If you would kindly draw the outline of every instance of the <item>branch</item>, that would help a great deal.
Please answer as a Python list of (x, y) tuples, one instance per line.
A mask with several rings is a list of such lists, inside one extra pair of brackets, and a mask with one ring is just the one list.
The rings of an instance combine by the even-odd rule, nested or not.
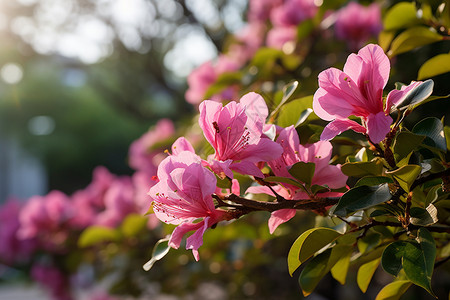
[(435, 180), (433, 179), (441, 178), (445, 176), (450, 176), (450, 168), (440, 172), (428, 174), (429, 175), (422, 175), (417, 178), (411, 186), (410, 190), (412, 191), (416, 187), (428, 181)]

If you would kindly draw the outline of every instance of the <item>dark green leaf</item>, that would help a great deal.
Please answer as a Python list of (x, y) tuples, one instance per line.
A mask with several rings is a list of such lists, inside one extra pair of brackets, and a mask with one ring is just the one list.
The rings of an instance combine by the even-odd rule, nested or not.
[(339, 201), (333, 212), (333, 214), (344, 217), (350, 214), (359, 210), (365, 209), (390, 200), (392, 196), (390, 195), (388, 184), (383, 184), (378, 186), (361, 186), (351, 189), (344, 194)]
[(381, 161), (379, 160), (373, 160), (369, 162), (349, 162), (342, 165), (341, 170), (345, 175), (349, 176), (358, 177), (370, 175), (374, 175), (376, 176), (381, 175), (383, 169), (383, 165)]
[(411, 110), (416, 107), (430, 97), (433, 91), (434, 85), (434, 81), (430, 79), (424, 82), (415, 88), (408, 92), (404, 99), (402, 100), (401, 104), (398, 105), (398, 107), (403, 107), (408, 105), (409, 109)]
[(385, 286), (377, 295), (375, 300), (399, 300), (401, 296), (405, 293), (412, 283), (408, 280), (398, 280), (400, 281), (395, 281)]
[(426, 226), (434, 224), (438, 221), (437, 214), (437, 210), (435, 206), (433, 204), (429, 204), (429, 206), (425, 209), (418, 207), (412, 207), (410, 210), (410, 214), (411, 218), (410, 220), (413, 225), (424, 226)]
[(395, 161), (398, 162), (402, 160), (402, 159), (406, 157), (421, 144), (425, 137), (420, 135), (418, 135), (408, 132), (400, 132), (395, 139), (393, 146), (393, 150)]
[(330, 263), (330, 258), (332, 249), (327, 249), (327, 250), (319, 254), (310, 261), (301, 272), (299, 279), (300, 286), (305, 297), (311, 294), (314, 290), (317, 285), (320, 281), (329, 271), (333, 267)]
[(307, 162), (309, 163), (302, 162), (300, 161), (291, 166), (288, 171), (293, 177), (302, 182), (308, 185), (310, 185), (311, 184), (315, 169), (315, 163)]
[(293, 244), (288, 254), (288, 264), (289, 272), (291, 276), (298, 267), (318, 251), (342, 235), (340, 233), (332, 229), (326, 228), (313, 228), (306, 231), (301, 235), (297, 239)]
[(379, 185), (385, 183), (391, 183), (395, 182), (390, 178), (385, 176), (366, 176), (368, 177), (364, 177), (358, 180), (354, 187), (363, 186), (372, 186)]
[(445, 137), (444, 131), (444, 127), (442, 123), (439, 119), (433, 117), (429, 117), (424, 119), (414, 126), (412, 132), (419, 135), (423, 135), (427, 137), (423, 143), (429, 146), (436, 148), (442, 151), (446, 152), (447, 148), (447, 143)]
[(396, 277), (402, 268), (402, 258), (405, 254), (407, 245), (411, 243), (404, 241), (397, 241), (388, 245), (383, 252), (382, 257), (381, 263), (384, 270), (388, 273)]
[(441, 54), (434, 57), (426, 61), (420, 68), (418, 72), (418, 80), (421, 80), (443, 74), (449, 72), (450, 72), (450, 53), (448, 54)]

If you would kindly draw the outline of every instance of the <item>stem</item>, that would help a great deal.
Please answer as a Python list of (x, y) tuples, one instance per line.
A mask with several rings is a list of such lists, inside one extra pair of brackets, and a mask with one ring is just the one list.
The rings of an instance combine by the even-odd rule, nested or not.
[(440, 172), (430, 174), (422, 176), (419, 176), (411, 186), (410, 190), (412, 191), (416, 187), (428, 181), (435, 180), (433, 179), (441, 178), (445, 176), (450, 176), (450, 168)]

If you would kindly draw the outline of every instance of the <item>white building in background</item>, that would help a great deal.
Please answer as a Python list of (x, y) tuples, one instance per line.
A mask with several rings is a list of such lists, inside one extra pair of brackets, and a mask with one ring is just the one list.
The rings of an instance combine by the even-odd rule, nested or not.
[(0, 203), (4, 203), (9, 197), (14, 197), (21, 200), (25, 200), (34, 195), (43, 195), (47, 193), (47, 175), (44, 167), (40, 160), (23, 150), (16, 140), (0, 136)]

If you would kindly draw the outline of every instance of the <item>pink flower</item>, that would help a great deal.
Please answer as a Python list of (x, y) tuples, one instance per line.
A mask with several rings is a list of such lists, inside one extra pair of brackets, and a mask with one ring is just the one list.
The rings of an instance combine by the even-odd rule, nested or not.
[(236, 171), (242, 174), (247, 174), (258, 177), (263, 177), (262, 171), (255, 164), (262, 161), (269, 161), (274, 159), (281, 155), (282, 149), (278, 144), (262, 135), (263, 129), (268, 113), (268, 108), (263, 98), (259, 95), (255, 93), (248, 93), (241, 98), (239, 103), (231, 102), (224, 107), (219, 103), (207, 100), (201, 103), (199, 107), (200, 111), (199, 123), (208, 142), (212, 145), (216, 153), (208, 158), (208, 164), (214, 172), (222, 177), (226, 176), (233, 178), (232, 170)]
[(292, 41), (296, 41), (297, 35), (297, 30), (296, 26), (285, 26), (281, 27), (275, 27), (273, 28), (268, 32), (267, 39), (266, 43), (269, 47), (281, 50), (286, 43)]
[(282, 5), (283, 1), (284, 0), (250, 0), (249, 4), (248, 19), (251, 22), (262, 22), (266, 21), (269, 17), (272, 10), (276, 7)]
[[(239, 69), (240, 65), (235, 61), (224, 55), (220, 55), (217, 60), (216, 64), (214, 64), (210, 61), (204, 63), (190, 74), (187, 79), (189, 87), (185, 94), (186, 101), (192, 104), (197, 104), (204, 100), (205, 95), (208, 89), (217, 79), (222, 74), (228, 72), (233, 72)], [(216, 101), (221, 101), (224, 99), (231, 99), (235, 92), (233, 88), (226, 88), (221, 94), (212, 96), (212, 99)]]
[(376, 37), (382, 29), (380, 6), (376, 3), (373, 3), (367, 7), (366, 7), (355, 2), (351, 2), (346, 6), (338, 11), (335, 26), (335, 31), (336, 35), (339, 39), (347, 41), (351, 49), (357, 49), (359, 48), (372, 37)]
[(60, 270), (52, 266), (46, 266), (39, 264), (34, 264), (31, 270), (31, 276), (34, 280), (38, 282), (44, 286), (50, 291), (51, 295), (54, 300), (70, 300), (74, 298), (70, 294), (69, 284), (68, 280)]
[[(329, 165), (332, 152), (332, 146), (330, 142), (322, 141), (304, 146), (299, 143), (298, 135), (293, 125), (289, 126), (280, 132), (277, 141), (283, 148), (283, 154), (278, 158), (269, 162), (269, 165), (276, 176), (293, 178), (288, 171), (291, 166), (300, 161), (314, 163), (315, 167), (314, 175), (311, 181), (311, 185), (325, 185), (332, 189), (340, 188), (345, 186), (347, 178), (340, 170), (340, 165)], [(288, 184), (283, 184), (283, 186), (275, 186), (274, 189), (278, 194), (289, 200), (309, 199), (310, 197), (304, 190), (296, 186)], [(296, 209), (284, 209), (273, 212), (269, 221), (269, 229), (271, 233), (281, 224), (291, 219), (296, 213)], [(247, 192), (254, 193), (265, 193), (275, 196), (269, 188), (265, 186), (263, 187), (253, 187), (247, 190)], [(326, 197), (343, 195), (342, 193), (328, 192), (318, 194), (319, 197)]]
[(170, 247), (178, 249), (184, 235), (191, 231), (196, 231), (186, 239), (186, 249), (191, 249), (196, 260), (199, 260), (198, 248), (203, 244), (203, 235), (207, 228), (212, 226), (222, 220), (229, 219), (226, 211), (215, 209), (212, 195), (216, 189), (216, 178), (214, 174), (202, 166), (200, 157), (189, 151), (185, 151), (175, 155), (169, 156), (160, 163), (158, 170), (158, 177), (160, 181), (150, 189), (149, 194), (153, 201), (153, 209), (157, 217), (164, 222), (178, 225), (173, 232), (169, 242)]
[[(357, 54), (351, 54), (348, 58), (343, 72), (333, 67), (319, 73), (319, 88), (314, 95), (313, 108), (315, 113), (321, 118), (331, 122), (325, 128), (321, 136), (321, 140), (329, 140), (346, 130), (351, 129), (357, 132), (366, 133), (374, 144), (382, 141), (390, 130), (392, 119), (389, 115), (390, 111), (414, 88), (421, 84), (421, 82), (414, 82), (400, 91), (396, 90), (392, 91), (393, 95), (388, 95), (388, 101), (383, 105), (383, 90), (389, 78), (390, 62), (379, 45), (370, 44), (362, 48)], [(362, 125), (354, 121), (347, 119), (351, 114), (361, 118)]]
[(283, 5), (278, 6), (271, 11), (271, 19), (272, 23), (276, 26), (287, 26), (296, 25), (300, 24), (304, 20), (312, 18), (316, 13), (318, 9), (316, 5), (314, 0), (285, 0)]
[(157, 154), (162, 151), (152, 151), (151, 147), (157, 143), (169, 138), (175, 133), (173, 122), (167, 119), (162, 119), (152, 128), (138, 139), (131, 144), (129, 151), (129, 163), (132, 168), (139, 171), (144, 171), (152, 175), (156, 174), (157, 166), (159, 164), (160, 160)]

